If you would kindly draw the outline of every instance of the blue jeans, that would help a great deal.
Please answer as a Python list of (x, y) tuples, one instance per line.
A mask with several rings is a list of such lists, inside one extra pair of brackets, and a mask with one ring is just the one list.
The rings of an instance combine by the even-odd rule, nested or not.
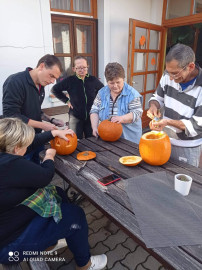
[(33, 150), (24, 156), (26, 159), (31, 161), (37, 164), (40, 164), (40, 160), (39, 153), (44, 150), (44, 145), (41, 146)]
[[(88, 240), (88, 227), (84, 211), (79, 207), (75, 205), (65, 202), (61, 203), (62, 216), (62, 220), (58, 224), (54, 221), (52, 217), (48, 218), (44, 218), (40, 216), (35, 217), (25, 230), (16, 240), (0, 250), (0, 263), (7, 264), (19, 262), (26, 258), (34, 257), (33, 254), (34, 252), (35, 256), (49, 247), (57, 243), (58, 239), (66, 238), (67, 243), (69, 248), (74, 255), (75, 260), (77, 265), (81, 267), (87, 264), (90, 258), (90, 254)], [(17, 259), (14, 255), (12, 257), (10, 252), (16, 253), (17, 250), (17, 258), (19, 260), (9, 259), (10, 257)], [(26, 252), (27, 251), (31, 252), (31, 255), (27, 255)]]

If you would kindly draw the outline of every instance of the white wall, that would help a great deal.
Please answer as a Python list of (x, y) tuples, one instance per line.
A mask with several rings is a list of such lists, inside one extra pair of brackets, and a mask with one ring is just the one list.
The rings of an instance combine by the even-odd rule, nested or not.
[[(49, 0), (0, 0), (0, 26), (1, 24), (0, 33), (0, 61), (1, 65), (0, 88), (0, 114), (2, 114), (2, 87), (4, 82), (8, 76), (14, 73), (25, 70), (27, 66), (34, 68), (41, 57), (48, 53), (53, 54), (52, 35)], [(50, 107), (51, 105), (48, 100), (48, 95), (47, 93), (42, 107)], [(45, 91), (49, 93), (49, 87)]]
[[(14, 73), (25, 70), (28, 66), (34, 68), (41, 57), (48, 53), (53, 54), (51, 19), (50, 13), (49, 0), (0, 0), (0, 53), (1, 72), (0, 81), (0, 114), (2, 114), (2, 87), (4, 82), (8, 76)], [(99, 76), (104, 83), (104, 69), (107, 63), (114, 61), (121, 63), (127, 72), (128, 44), (128, 34), (129, 18), (140, 20), (157, 24), (161, 24), (162, 10), (163, 0), (97, 0), (98, 6), (98, 52)], [(46, 86), (46, 96), (42, 106), (44, 108), (53, 106), (64, 105), (60, 102), (50, 104), (48, 96), (52, 86)]]
[(127, 71), (128, 47), (128, 40), (129, 18), (131, 18), (155, 24), (161, 24), (162, 14), (163, 0), (102, 0), (98, 0), (98, 42), (99, 76), (103, 82), (104, 80), (104, 69), (107, 63), (112, 62), (118, 62), (123, 65), (126, 73)]

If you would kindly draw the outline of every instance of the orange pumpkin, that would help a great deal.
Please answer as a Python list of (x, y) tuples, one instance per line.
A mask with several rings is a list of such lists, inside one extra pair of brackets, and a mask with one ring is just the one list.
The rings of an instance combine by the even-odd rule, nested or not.
[(95, 153), (91, 151), (83, 151), (85, 152), (81, 152), (77, 154), (77, 159), (80, 160), (88, 160), (92, 159), (96, 157), (96, 153)]
[(170, 140), (167, 134), (164, 132), (151, 131), (144, 134), (142, 136), (140, 140), (139, 147), (139, 151), (142, 158), (145, 162), (151, 165), (162, 165), (166, 163), (169, 159), (171, 154), (171, 145)]
[(118, 123), (114, 123), (108, 120), (104, 120), (99, 124), (98, 129), (99, 136), (100, 136), (102, 140), (107, 141), (112, 141), (110, 142), (116, 141), (121, 137), (122, 131), (123, 130), (122, 125)]
[(126, 166), (135, 166), (139, 164), (142, 160), (142, 158), (138, 156), (123, 156), (125, 157), (121, 157), (119, 160), (120, 163)]
[(76, 150), (77, 146), (77, 137), (75, 133), (72, 138), (71, 134), (70, 136), (68, 133), (66, 136), (67, 137), (69, 141), (65, 141), (65, 140), (60, 138), (56, 136), (53, 140), (50, 141), (51, 145), (52, 148), (56, 150), (57, 154), (62, 155), (67, 155), (72, 153)]

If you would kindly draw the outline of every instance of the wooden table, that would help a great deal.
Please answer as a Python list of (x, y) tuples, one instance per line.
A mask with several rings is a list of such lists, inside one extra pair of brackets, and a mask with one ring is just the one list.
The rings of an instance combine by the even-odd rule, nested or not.
[[(202, 246), (187, 246), (147, 249), (145, 245), (134, 213), (125, 190), (125, 184), (128, 178), (157, 171), (165, 171), (173, 176), (178, 173), (184, 173), (193, 177), (191, 200), (197, 205), (197, 198), (202, 195), (202, 170), (181, 162), (171, 160), (162, 166), (151, 166), (142, 161), (138, 166), (132, 167), (126, 167), (119, 163), (119, 157), (129, 155), (139, 155), (138, 145), (128, 141), (121, 139), (115, 142), (105, 142), (100, 139), (97, 140), (93, 137), (87, 139), (83, 139), (78, 142), (77, 150), (72, 154), (68, 156), (56, 156), (55, 163), (56, 171), (59, 175), (79, 192), (83, 195), (138, 243), (165, 266), (169, 269), (182, 269), (187, 270), (202, 269)], [(77, 152), (87, 150), (95, 151), (97, 156), (94, 160), (88, 161), (86, 165), (80, 173), (76, 175), (78, 169), (82, 166), (83, 162), (76, 159)], [(100, 185), (96, 180), (112, 173), (117, 173), (122, 179), (106, 187)], [(202, 207), (200, 204), (201, 210), (202, 212)]]

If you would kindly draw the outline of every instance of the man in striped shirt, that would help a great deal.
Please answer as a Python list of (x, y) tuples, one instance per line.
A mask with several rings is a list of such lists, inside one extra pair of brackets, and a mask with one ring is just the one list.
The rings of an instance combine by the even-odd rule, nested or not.
[(181, 44), (177, 44), (171, 48), (166, 57), (166, 69), (162, 77), (155, 93), (149, 101), (149, 108), (147, 115), (151, 118), (157, 117), (157, 118), (161, 117), (160, 108), (164, 117), (159, 121), (154, 120), (150, 122), (150, 128), (157, 131), (164, 130), (169, 135), (172, 146), (172, 150), (171, 157), (175, 159), (183, 161), (197, 167), (199, 166), (202, 147), (202, 69), (195, 64), (195, 55), (192, 49), (188, 46)]

